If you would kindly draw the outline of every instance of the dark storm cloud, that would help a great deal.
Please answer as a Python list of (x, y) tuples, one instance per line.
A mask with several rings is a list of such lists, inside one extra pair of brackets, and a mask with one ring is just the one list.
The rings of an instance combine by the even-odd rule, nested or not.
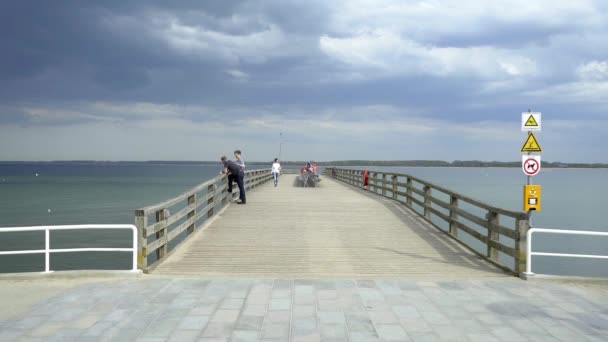
[[(574, 82), (574, 67), (593, 58), (601, 58), (607, 47), (581, 43), (581, 54), (562, 50), (569, 41), (556, 45), (561, 54), (550, 47), (558, 37), (570, 35), (587, 38), (590, 34), (581, 28), (581, 19), (563, 20), (538, 20), (534, 17), (500, 19), (500, 12), (471, 19), (471, 26), (436, 29), (426, 24), (423, 17), (408, 27), (413, 32), (399, 32), (400, 17), (369, 19), (365, 14), (352, 20), (352, 26), (342, 27), (340, 16), (350, 15), (344, 5), (322, 1), (185, 1), (159, 1), (104, 1), (100, 2), (70, 1), (55, 2), (29, 1), (1, 2), (0, 13), (10, 13), (0, 24), (0, 36), (5, 53), (0, 54), (0, 102), (14, 106), (25, 105), (68, 107), (73, 103), (102, 101), (122, 103), (143, 102), (215, 107), (234, 106), (238, 108), (255, 107), (262, 113), (266, 107), (287, 115), (312, 117), (328, 108), (334, 108), (333, 118), (355, 121), (370, 114), (350, 113), (342, 108), (380, 105), (405, 108), (394, 113), (397, 117), (412, 113), (440, 119), (475, 121), (490, 118), (502, 121), (502, 112), (521, 110), (521, 103), (533, 107), (550, 104), (551, 100), (523, 96), (526, 90), (545, 88), (555, 83)], [(508, 84), (502, 89), (483, 93), (490, 76), (469, 73), (439, 74), (399, 71), (399, 64), (407, 59), (437, 57), (438, 52), (405, 52), (402, 58), (395, 58), (381, 76), (346, 59), (334, 58), (319, 47), (319, 37), (348, 38), (378, 28), (396, 30), (396, 36), (416, 38), (422, 48), (430, 46), (456, 48), (482, 47), (526, 49), (520, 54), (537, 62), (540, 69), (537, 75), (501, 76), (497, 80)], [(216, 119), (210, 112), (203, 114), (188, 112), (183, 116), (195, 122)], [(383, 53), (370, 54), (372, 63), (384, 64)], [(589, 112), (601, 111), (596, 106), (582, 103), (579, 108)], [(230, 112), (236, 117), (246, 117), (250, 113), (239, 109)], [(589, 25), (596, 30), (606, 24), (600, 21)], [(262, 45), (273, 39), (279, 41), (274, 45)], [(20, 116), (6, 113), (13, 121)], [(268, 34), (258, 39), (254, 34)], [(374, 49), (363, 46), (362, 51)]]

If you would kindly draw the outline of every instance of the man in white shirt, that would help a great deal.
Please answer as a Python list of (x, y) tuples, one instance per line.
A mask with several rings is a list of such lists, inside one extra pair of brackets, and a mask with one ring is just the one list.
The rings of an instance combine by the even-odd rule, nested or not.
[(272, 165), (272, 170), (271, 170), (274, 180), (274, 184), (275, 188), (278, 184), (278, 181), (281, 170), (281, 167), (278, 158), (276, 158), (275, 157), (274, 162)]

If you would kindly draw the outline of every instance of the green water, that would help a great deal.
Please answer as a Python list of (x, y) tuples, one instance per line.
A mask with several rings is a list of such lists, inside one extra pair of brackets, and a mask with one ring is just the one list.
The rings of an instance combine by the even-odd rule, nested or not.
[[(111, 164), (89, 165), (44, 164), (16, 165), (0, 164), (0, 227), (40, 225), (133, 223), (135, 209), (168, 199), (218, 174), (221, 166), (217, 165), (123, 165)], [(542, 211), (533, 214), (532, 222), (534, 227), (608, 231), (608, 223), (601, 214), (605, 206), (604, 196), (608, 193), (608, 169), (545, 169), (533, 181), (543, 186)], [(521, 211), (522, 186), (526, 180), (520, 169), (512, 168), (368, 168), (410, 174), (499, 207)], [(89, 247), (129, 247), (131, 240), (128, 232), (78, 232), (53, 232), (51, 240), (52, 248)], [(586, 237), (540, 236), (534, 240), (534, 251), (597, 254), (608, 254), (608, 238)], [(608, 276), (608, 261), (596, 260), (534, 257), (534, 271), (540, 273)], [(130, 261), (129, 256), (116, 253), (111, 257), (101, 253), (71, 253), (52, 255), (52, 269), (74, 269), (84, 267), (115, 268), (117, 264), (127, 269)], [(43, 233), (0, 233), (0, 250), (43, 248)], [(22, 256), (0, 256), (0, 272), (39, 271), (43, 266), (43, 257), (39, 255)], [(249, 165), (250, 169), (265, 167), (269, 165)]]

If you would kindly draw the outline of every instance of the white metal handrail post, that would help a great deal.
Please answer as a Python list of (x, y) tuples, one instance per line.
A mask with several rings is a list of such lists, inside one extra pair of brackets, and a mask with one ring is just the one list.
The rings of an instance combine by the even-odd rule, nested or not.
[(45, 273), (50, 273), (50, 230), (47, 226), (45, 229)]
[[(140, 272), (137, 268), (137, 247), (138, 241), (137, 236), (137, 228), (133, 225), (121, 224), (123, 225), (76, 225), (54, 226), (20, 227), (10, 227), (4, 228), (0, 227), (0, 233), (12, 232), (41, 231), (45, 231), (45, 249), (41, 250), (26, 250), (4, 251), (0, 251), (0, 255), (45, 254), (45, 268), (44, 273), (49, 273), (53, 272), (50, 268), (50, 253), (57, 253), (84, 252), (132, 252), (132, 265), (131, 272)], [(132, 244), (131, 248), (83, 248), (53, 249), (50, 248), (50, 230), (76, 230), (78, 229), (83, 230), (92, 229), (130, 229), (132, 232)]]
[(599, 236), (604, 236), (608, 237), (608, 232), (590, 231), (567, 230), (539, 228), (530, 228), (527, 233), (527, 249), (526, 272), (524, 272), (525, 277), (535, 276), (531, 269), (532, 268), (531, 261), (533, 255), (544, 256), (570, 257), (579, 258), (608, 259), (608, 255), (596, 255), (578, 254), (556, 253), (536, 252), (532, 252), (532, 234), (536, 232), (553, 234), (574, 235)]

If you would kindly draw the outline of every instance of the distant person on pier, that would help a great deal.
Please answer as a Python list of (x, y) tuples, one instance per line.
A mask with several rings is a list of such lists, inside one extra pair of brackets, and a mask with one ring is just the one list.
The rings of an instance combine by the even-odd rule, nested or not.
[(243, 170), (245, 167), (245, 163), (241, 156), (241, 151), (239, 150), (235, 150), (234, 153), (235, 159), (236, 157), (235, 163), (238, 164)]
[[(236, 150), (235, 149), (234, 154), (236, 160), (234, 162), (238, 165), (243, 169), (245, 168), (245, 164), (241, 157), (241, 152), (240, 150)], [(229, 185), (228, 188), (232, 190), (232, 182), (237, 180), (236, 179), (236, 174), (229, 174), (228, 177), (228, 181)], [(231, 190), (230, 191), (227, 192), (231, 192)]]
[(279, 176), (281, 171), (281, 167), (278, 158), (276, 158), (275, 157), (274, 162), (272, 165), (272, 170), (271, 170), (274, 180), (274, 186), (276, 187), (278, 184)]
[(244, 182), (244, 172), (240, 165), (230, 160), (226, 156), (222, 156), (221, 160), (224, 166), (223, 174), (228, 174), (228, 188), (227, 190), (230, 194), (232, 191), (232, 184), (231, 177), (236, 180), (240, 192), (239, 201), (237, 201), (237, 204), (246, 204), (246, 198)]

